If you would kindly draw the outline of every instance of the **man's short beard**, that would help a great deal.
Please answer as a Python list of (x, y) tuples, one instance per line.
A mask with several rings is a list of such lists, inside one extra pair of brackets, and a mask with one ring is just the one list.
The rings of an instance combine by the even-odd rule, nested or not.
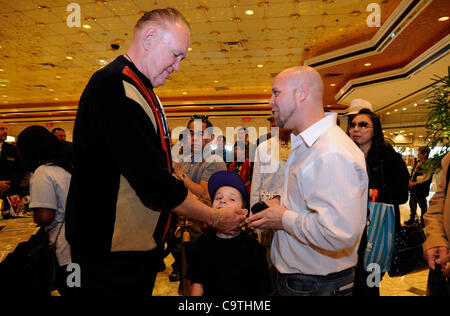
[(276, 120), (277, 126), (279, 128), (284, 128), (285, 122), (281, 120), (282, 119), (278, 117)]
[(284, 122), (281, 118), (281, 114), (279, 111), (278, 115), (277, 119), (276, 117), (277, 127), (282, 128), (286, 128), (286, 124), (289, 119), (290, 118), (292, 117), (295, 111), (295, 108), (291, 110), (291, 111), (287, 117), (287, 118)]

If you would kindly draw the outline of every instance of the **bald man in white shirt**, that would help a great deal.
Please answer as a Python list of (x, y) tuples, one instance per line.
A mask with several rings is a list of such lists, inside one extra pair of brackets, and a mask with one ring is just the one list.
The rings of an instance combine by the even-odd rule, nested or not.
[(291, 140), (292, 149), (286, 167), (283, 194), (280, 201), (276, 199), (268, 202), (269, 208), (248, 218), (247, 221), (252, 227), (276, 230), (271, 249), (271, 258), (278, 272), (277, 287), (280, 295), (351, 295), (354, 277), (354, 268), (357, 262), (357, 251), (366, 221), (368, 180), (364, 156), (361, 151), (337, 124), (337, 115), (333, 113), (324, 113), (322, 101), (323, 93), (323, 82), (318, 72), (311, 67), (299, 66), (282, 71), (274, 80), (270, 104), (278, 126), (295, 130), (298, 134), (293, 134)]

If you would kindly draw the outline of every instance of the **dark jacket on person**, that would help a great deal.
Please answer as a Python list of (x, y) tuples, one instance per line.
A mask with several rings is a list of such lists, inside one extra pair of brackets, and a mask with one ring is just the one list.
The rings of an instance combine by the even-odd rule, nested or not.
[[(11, 181), (9, 190), (2, 195), (0, 195), (0, 198), (19, 193), (20, 189), (20, 182), (24, 174), (24, 170), (18, 155), (18, 152), (15, 146), (8, 143), (4, 142), (2, 148), (0, 156), (0, 181)], [(7, 203), (4, 204), (7, 205)]]
[(374, 148), (369, 151), (366, 161), (369, 180), (369, 189), (378, 189), (378, 197), (377, 202), (395, 205), (394, 206), (395, 214), (395, 220), (396, 232), (401, 228), (400, 214), (399, 205), (407, 202), (409, 197), (409, 172), (405, 163), (403, 160), (401, 155), (394, 150), (392, 146), (385, 144)]
[[(126, 58), (120, 56), (114, 61), (94, 74), (85, 89), (81, 97), (74, 127), (73, 141), (74, 153), (74, 169), (67, 201), (66, 214), (66, 237), (72, 248), (72, 255), (79, 260), (91, 260), (108, 256), (114, 252), (143, 252), (155, 249), (155, 242), (160, 245), (169, 220), (170, 210), (181, 204), (187, 196), (188, 192), (183, 182), (171, 176), (170, 146), (167, 151), (163, 148), (168, 146), (168, 131), (162, 107), (154, 94), (151, 82)], [(102, 131), (102, 140), (95, 136), (98, 131)]]
[[(422, 196), (426, 197), (429, 195), (430, 187), (432, 180), (432, 175), (428, 180), (421, 183), (415, 185), (411, 188), (411, 192), (415, 194), (417, 196)], [(412, 170), (413, 170), (411, 176), (411, 181), (415, 182), (417, 181), (417, 177), (421, 176), (425, 174), (423, 171), (422, 166), (423, 164), (416, 168), (418, 161), (416, 161)]]
[(407, 167), (400, 154), (396, 152), (391, 145), (380, 145), (371, 152), (370, 151), (366, 160), (369, 180), (369, 189), (378, 189), (378, 202), (396, 205), (405, 204), (408, 200), (409, 178), (409, 173)]

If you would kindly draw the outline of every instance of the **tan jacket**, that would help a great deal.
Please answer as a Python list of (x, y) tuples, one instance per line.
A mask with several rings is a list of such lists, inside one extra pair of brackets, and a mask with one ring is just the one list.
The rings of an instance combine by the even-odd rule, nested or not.
[(449, 172), (450, 153), (449, 151), (442, 160), (442, 172), (436, 193), (434, 195), (431, 199), (428, 211), (424, 216), (427, 239), (422, 248), (425, 250), (436, 247), (446, 247), (450, 249), (450, 187), (448, 190), (447, 195), (445, 191), (447, 179), (447, 172)]

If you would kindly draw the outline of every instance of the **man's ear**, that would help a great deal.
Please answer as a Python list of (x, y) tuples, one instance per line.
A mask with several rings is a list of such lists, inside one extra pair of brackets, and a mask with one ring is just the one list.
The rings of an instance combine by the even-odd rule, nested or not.
[(157, 33), (157, 30), (155, 26), (151, 25), (150, 24), (143, 32), (143, 47), (145, 51), (146, 51), (150, 50), (152, 43)]
[(304, 102), (307, 98), (309, 94), (309, 87), (305, 84), (301, 84), (300, 87), (296, 88), (294, 94), (295, 100), (300, 102), (300, 103)]

